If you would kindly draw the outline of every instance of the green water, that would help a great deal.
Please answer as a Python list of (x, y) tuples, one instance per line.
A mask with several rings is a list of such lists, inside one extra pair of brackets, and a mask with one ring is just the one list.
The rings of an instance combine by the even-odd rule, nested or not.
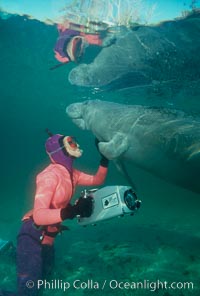
[[(78, 88), (69, 84), (67, 77), (70, 70), (74, 67), (72, 63), (52, 71), (48, 69), (56, 64), (52, 51), (57, 35), (56, 28), (21, 17), (14, 17), (7, 20), (0, 20), (0, 32), (1, 36), (0, 51), (1, 69), (0, 67), (1, 121), (1, 195), (0, 238), (13, 241), (16, 245), (16, 235), (21, 224), (20, 220), (23, 214), (33, 206), (36, 174), (48, 164), (48, 159), (43, 146), (47, 136), (44, 131), (47, 126), (52, 132), (76, 136), (84, 151), (83, 157), (76, 161), (76, 167), (89, 172), (95, 172), (98, 165), (99, 157), (94, 145), (94, 138), (89, 132), (81, 131), (70, 121), (65, 112), (65, 107), (71, 103), (96, 98), (128, 104), (132, 103), (165, 105), (172, 104), (172, 98), (176, 97), (176, 106), (185, 109), (194, 111), (198, 105), (199, 93), (199, 87), (198, 83), (193, 82), (195, 91), (189, 93), (187, 85), (178, 90), (174, 91), (174, 86), (164, 86), (160, 89), (144, 88), (129, 89), (122, 91), (101, 92), (95, 93), (94, 90)], [(72, 283), (78, 279), (84, 282), (92, 280), (101, 286), (104, 281), (130, 282), (148, 280), (152, 282), (157, 280), (172, 282), (194, 282), (194, 289), (160, 289), (155, 292), (146, 289), (113, 289), (108, 286), (104, 290), (95, 287), (75, 289), (71, 288), (66, 292), (56, 289), (46, 290), (44, 295), (149, 295), (153, 294), (166, 296), (173, 295), (199, 295), (200, 287), (200, 258), (199, 253), (200, 241), (199, 220), (200, 212), (199, 208), (200, 200), (198, 195), (166, 183), (132, 166), (127, 166), (138, 188), (138, 194), (143, 202), (141, 210), (136, 216), (113, 220), (94, 227), (81, 228), (74, 220), (67, 223), (71, 230), (56, 239), (57, 257), (54, 278)], [(15, 263), (13, 258), (1, 257), (0, 272), (0, 286), (11, 290), (15, 288)], [(118, 184), (128, 184), (111, 162), (105, 185)], [(86, 53), (85, 61), (89, 61), (98, 49), (94, 49), (90, 55)], [(76, 196), (81, 192), (78, 188)]]

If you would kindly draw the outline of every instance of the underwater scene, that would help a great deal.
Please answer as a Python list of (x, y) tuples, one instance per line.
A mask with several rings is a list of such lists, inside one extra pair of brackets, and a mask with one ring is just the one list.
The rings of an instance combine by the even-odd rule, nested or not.
[[(161, 1), (97, 1), (51, 1), (51, 12), (59, 11), (57, 19), (50, 16), (44, 18), (32, 16), (25, 10), (18, 13), (19, 3), (13, 0), (6, 1), (0, 2), (0, 45), (1, 151), (0, 278), (0, 296), (49, 295), (59, 296), (70, 295), (119, 295), (200, 296), (200, 183), (199, 179), (200, 155), (200, 1)], [(52, 243), (43, 244), (45, 236), (55, 241), (55, 262), (52, 269)], [(90, 180), (88, 176), (80, 182), (77, 171), (97, 176)], [(45, 10), (46, 0), (42, 3), (34, 1), (38, 12)], [(181, 13), (176, 16), (167, 14), (179, 5)], [(49, 272), (44, 277), (44, 260)], [(31, 222), (26, 233), (22, 225)], [(157, 7), (161, 7), (160, 19), (158, 18)], [(51, 232), (52, 227), (56, 227), (56, 232)], [(21, 1), (26, 9), (26, 1)], [(13, 9), (6, 8), (9, 3)], [(164, 9), (167, 16), (163, 17)]]

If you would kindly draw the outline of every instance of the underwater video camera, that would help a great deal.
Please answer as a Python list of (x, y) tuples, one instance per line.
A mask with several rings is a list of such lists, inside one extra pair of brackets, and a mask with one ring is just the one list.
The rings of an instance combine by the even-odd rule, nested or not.
[(91, 224), (95, 225), (98, 222), (105, 220), (110, 219), (117, 216), (122, 217), (126, 215), (132, 215), (140, 208), (141, 202), (137, 197), (136, 194), (131, 187), (125, 186), (119, 186), (109, 186), (98, 189), (84, 190), (81, 194), (81, 198), (93, 197), (93, 211), (91, 216), (86, 218), (87, 217), (78, 217), (78, 223), (83, 226)]

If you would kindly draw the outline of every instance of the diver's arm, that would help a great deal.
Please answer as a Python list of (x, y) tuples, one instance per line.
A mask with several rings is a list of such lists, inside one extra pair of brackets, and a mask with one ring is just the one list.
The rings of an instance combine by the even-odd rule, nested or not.
[(78, 185), (91, 186), (97, 186), (103, 184), (107, 174), (109, 161), (105, 156), (100, 153), (98, 146), (99, 141), (96, 137), (95, 140), (95, 145), (97, 149), (101, 156), (100, 163), (99, 167), (95, 175), (92, 175), (81, 172), (80, 171), (74, 170), (75, 179)]
[(73, 171), (74, 175), (74, 178), (77, 185), (90, 186), (97, 186), (103, 184), (107, 174), (108, 168), (104, 166), (100, 165), (95, 175), (86, 174), (86, 173), (76, 170)]

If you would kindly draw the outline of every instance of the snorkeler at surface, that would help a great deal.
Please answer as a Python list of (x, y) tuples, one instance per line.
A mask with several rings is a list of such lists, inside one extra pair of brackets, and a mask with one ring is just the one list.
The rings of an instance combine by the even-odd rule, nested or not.
[(78, 62), (84, 53), (85, 48), (87, 44), (92, 44), (101, 46), (102, 45), (102, 41), (99, 34), (98, 33), (94, 34), (89, 34), (84, 32), (84, 26), (78, 25), (73, 24), (69, 22), (67, 22), (63, 25), (59, 24), (57, 26), (59, 34), (56, 44), (54, 48), (55, 53), (55, 57), (59, 62), (63, 63), (67, 63), (71, 61)]
[[(0, 296), (10, 295), (26, 296), (28, 295), (35, 296), (39, 295), (40, 290), (37, 286), (37, 281), (46, 278), (51, 271), (54, 264), (54, 240), (57, 234), (63, 230), (62, 222), (67, 219), (72, 219), (77, 216), (84, 217), (88, 217), (92, 214), (93, 206), (93, 202), (91, 197), (86, 198), (80, 197), (73, 206), (70, 202), (77, 185), (92, 186), (101, 185), (104, 181), (107, 173), (108, 161), (104, 156), (101, 156), (100, 164), (96, 175), (90, 175), (73, 168), (73, 163), (75, 159), (81, 157), (82, 151), (73, 137), (57, 134), (53, 135), (48, 131), (49, 137), (46, 142), (45, 147), (51, 162), (44, 170), (37, 175), (36, 182), (36, 192), (33, 210), (29, 211), (22, 219), (23, 223), (19, 232), (17, 240), (17, 294), (0, 291)], [(31, 289), (27, 283), (32, 283)]]

